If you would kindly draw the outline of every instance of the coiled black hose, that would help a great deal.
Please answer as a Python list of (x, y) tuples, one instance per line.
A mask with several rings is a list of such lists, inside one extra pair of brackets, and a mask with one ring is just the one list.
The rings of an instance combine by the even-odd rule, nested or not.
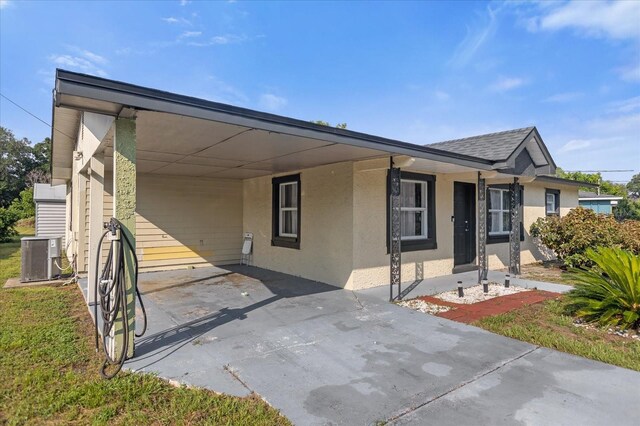
[[(126, 244), (133, 256), (133, 265), (127, 265), (134, 268), (134, 280), (133, 284), (143, 315), (143, 328), (140, 334), (135, 333), (135, 337), (141, 337), (147, 330), (147, 314), (138, 287), (138, 260), (133, 246), (123, 230), (121, 224), (116, 218), (111, 218), (110, 222), (104, 224), (106, 230), (98, 242), (98, 249), (96, 255), (94, 298), (95, 303), (94, 308), (95, 340), (96, 351), (99, 351), (98, 314), (98, 302), (100, 306), (100, 312), (103, 323), (102, 332), (102, 340), (105, 359), (99, 373), (106, 379), (113, 378), (121, 369), (126, 359), (129, 343), (129, 320), (126, 297), (126, 266), (124, 244)], [(121, 323), (124, 336), (122, 347), (118, 354), (111, 355), (107, 347), (107, 338), (114, 328), (117, 322)], [(115, 240), (111, 241), (107, 259), (99, 277), (98, 272), (102, 251), (102, 243), (108, 234), (116, 235), (120, 231), (120, 244)], [(108, 373), (107, 369), (111, 366), (116, 366), (112, 372)]]

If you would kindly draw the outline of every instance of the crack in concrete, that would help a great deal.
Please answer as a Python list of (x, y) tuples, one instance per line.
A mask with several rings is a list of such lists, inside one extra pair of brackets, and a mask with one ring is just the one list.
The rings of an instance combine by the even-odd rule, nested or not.
[(355, 291), (351, 291), (357, 303), (360, 307), (361, 308), (357, 310), (366, 310), (366, 309), (362, 303), (359, 299), (356, 292)]
[(257, 394), (257, 393), (246, 384), (239, 376), (230, 365), (231, 364), (227, 364), (223, 366), (223, 369), (227, 372), (244, 387), (251, 393), (258, 395)]
[(541, 348), (539, 345), (534, 347), (515, 357), (508, 359), (497, 366), (491, 369), (473, 377), (467, 381), (463, 382), (451, 389), (424, 402), (414, 407), (410, 407), (404, 411), (394, 416), (383, 421), (383, 424), (394, 422), (399, 419), (448, 395), (455, 391), (475, 382), (480, 379), (503, 368), (507, 365), (524, 357)]

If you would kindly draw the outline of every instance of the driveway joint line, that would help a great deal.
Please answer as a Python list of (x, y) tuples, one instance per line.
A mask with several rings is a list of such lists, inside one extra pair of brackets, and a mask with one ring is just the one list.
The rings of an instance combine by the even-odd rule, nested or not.
[(224, 364), (223, 369), (228, 373), (244, 387), (251, 393), (257, 394), (254, 390), (249, 387), (239, 376), (236, 372), (230, 365), (231, 364)]
[(497, 366), (479, 375), (477, 375), (447, 391), (428, 400), (414, 407), (410, 407), (404, 411), (384, 421), (384, 423), (394, 422), (399, 419), (448, 395), (455, 391), (475, 382), (484, 377), (495, 372), (509, 364), (526, 356), (539, 349), (540, 349), (540, 346), (535, 346), (534, 348), (530, 349), (519, 355), (503, 362)]

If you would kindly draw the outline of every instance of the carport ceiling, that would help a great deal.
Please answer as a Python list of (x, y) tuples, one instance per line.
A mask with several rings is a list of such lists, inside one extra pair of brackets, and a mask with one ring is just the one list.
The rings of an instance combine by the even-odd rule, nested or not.
[[(137, 115), (137, 167), (139, 173), (201, 177), (213, 177), (243, 179), (346, 161), (366, 159), (390, 155), (387, 152), (334, 143), (323, 140), (273, 132), (230, 124), (159, 112), (139, 111)], [(108, 139), (104, 153), (107, 171), (112, 167), (113, 141)]]

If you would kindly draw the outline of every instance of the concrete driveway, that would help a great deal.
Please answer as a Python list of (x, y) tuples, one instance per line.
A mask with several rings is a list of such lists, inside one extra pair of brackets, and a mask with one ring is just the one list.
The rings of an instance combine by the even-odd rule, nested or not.
[(473, 327), (416, 312), (390, 304), (375, 291), (353, 292), (299, 278), (251, 267), (230, 267), (227, 271), (216, 268), (142, 274), (140, 285), (149, 315), (149, 332), (136, 343), (136, 357), (127, 363), (129, 369), (157, 372), (161, 376), (182, 383), (206, 387), (221, 392), (237, 395), (258, 394), (297, 425), (345, 424), (364, 425), (387, 421), (393, 424), (501, 424), (632, 425), (640, 418), (640, 373), (576, 357), (495, 335)]

